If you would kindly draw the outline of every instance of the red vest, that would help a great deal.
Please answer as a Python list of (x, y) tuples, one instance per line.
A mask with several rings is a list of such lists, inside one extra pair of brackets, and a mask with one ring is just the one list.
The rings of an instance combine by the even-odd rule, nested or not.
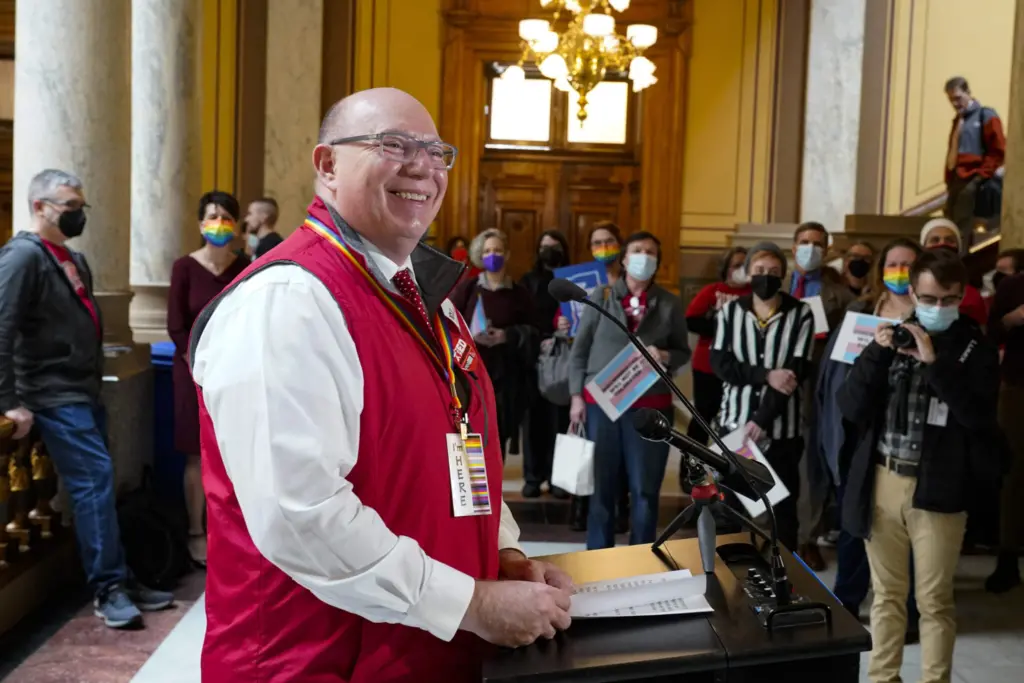
[[(493, 513), (487, 516), (454, 518), (452, 509), (445, 435), (453, 431), (449, 386), (423, 348), (334, 244), (307, 228), (302, 228), (240, 275), (228, 291), (254, 271), (275, 261), (291, 261), (303, 266), (324, 283), (339, 304), (358, 351), (364, 377), (364, 408), (361, 416), (358, 461), (348, 478), (363, 504), (376, 510), (391, 531), (417, 540), (429, 556), (481, 580), (498, 578), (497, 536), (502, 485), (502, 463), (492, 385), (479, 361), (468, 383), (472, 393), (468, 409), (471, 430), (485, 435), (486, 462)], [(475, 636), (461, 630), (449, 644), (422, 630), (400, 625), (374, 623), (326, 604), (265, 559), (254, 546), (220, 456), (215, 430), (199, 391), (203, 473), (208, 519), (207, 628), (202, 657), (203, 680), (211, 683), (274, 682), (318, 683), (459, 682), (480, 679), (480, 658), (487, 646)], [(467, 325), (458, 315), (458, 327), (442, 314), (455, 342), (460, 337), (476, 355)], [(329, 225), (325, 210), (317, 216)], [(203, 334), (198, 324), (193, 336)]]

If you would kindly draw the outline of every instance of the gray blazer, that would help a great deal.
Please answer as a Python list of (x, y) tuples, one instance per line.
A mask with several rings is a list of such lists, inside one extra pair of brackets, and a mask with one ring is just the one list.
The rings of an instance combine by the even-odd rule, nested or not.
[[(572, 395), (582, 394), (584, 388), (630, 341), (619, 328), (589, 307), (584, 306), (577, 334), (572, 343), (569, 364), (569, 388)], [(647, 311), (635, 333), (645, 345), (653, 345), (669, 353), (668, 372), (673, 374), (688, 362), (691, 356), (684, 310), (678, 297), (658, 285), (652, 285), (647, 292)], [(595, 289), (590, 298), (622, 323), (628, 324), (622, 302), (628, 292), (624, 278), (620, 278), (605, 297), (606, 286)], [(646, 395), (667, 394), (670, 390), (659, 381), (648, 391)]]

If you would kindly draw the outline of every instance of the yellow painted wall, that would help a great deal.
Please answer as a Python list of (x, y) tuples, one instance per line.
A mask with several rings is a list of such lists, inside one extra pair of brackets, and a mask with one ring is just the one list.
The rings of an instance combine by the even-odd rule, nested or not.
[(944, 82), (951, 76), (962, 75), (968, 80), (973, 94), (985, 105), (996, 109), (1007, 128), (1011, 113), (1008, 108), (1014, 26), (1015, 0), (895, 0), (893, 8), (889, 77), (883, 213), (897, 214), (926, 202), (944, 192), (943, 175), (948, 136), (954, 114), (943, 91)]
[(398, 88), (410, 93), (422, 102), (437, 122), (440, 112), (440, 100), (442, 49), (440, 40), (442, 23), (441, 0), (357, 0), (354, 72), (354, 86), (356, 90), (386, 86)]
[(238, 0), (204, 0), (202, 4), (200, 70), (202, 120), (200, 134), (202, 154), (202, 187), (205, 192), (215, 188), (229, 192), (235, 192), (235, 162), (237, 98), (237, 70)]
[(691, 55), (689, 67), (684, 154), (683, 202), (680, 243), (689, 246), (724, 246), (737, 223), (766, 221), (768, 209), (777, 23), (779, 0), (694, 0)]

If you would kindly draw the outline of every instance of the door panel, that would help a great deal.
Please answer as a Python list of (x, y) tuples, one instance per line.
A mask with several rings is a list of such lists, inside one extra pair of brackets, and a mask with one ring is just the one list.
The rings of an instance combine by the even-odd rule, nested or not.
[(569, 242), (570, 256), (574, 264), (592, 260), (587, 237), (593, 223), (609, 220), (617, 224), (625, 237), (635, 229), (639, 197), (638, 167), (633, 165), (583, 164), (553, 159), (544, 161), (485, 160), (480, 163), (480, 228), (498, 227), (508, 234), (510, 242), (509, 274), (517, 279), (533, 265), (537, 240), (543, 231), (553, 228), (561, 230)]

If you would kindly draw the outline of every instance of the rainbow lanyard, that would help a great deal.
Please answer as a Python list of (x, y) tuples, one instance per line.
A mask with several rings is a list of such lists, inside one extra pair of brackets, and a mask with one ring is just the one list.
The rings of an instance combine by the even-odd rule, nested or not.
[(434, 346), (424, 337), (419, 328), (413, 321), (413, 315), (419, 313), (403, 298), (399, 298), (381, 286), (377, 280), (354, 254), (339, 234), (308, 214), (303, 226), (320, 235), (333, 245), (349, 260), (371, 285), (378, 295), (423, 346), (442, 371), (449, 385), (452, 399), (452, 413), (455, 426), (461, 430), (464, 439), (467, 432), (467, 426), (461, 403), (456, 390), (454, 366), (451, 338), (439, 314), (435, 316), (434, 323), (436, 338), (440, 343), (444, 355), (443, 359), (438, 356)]

